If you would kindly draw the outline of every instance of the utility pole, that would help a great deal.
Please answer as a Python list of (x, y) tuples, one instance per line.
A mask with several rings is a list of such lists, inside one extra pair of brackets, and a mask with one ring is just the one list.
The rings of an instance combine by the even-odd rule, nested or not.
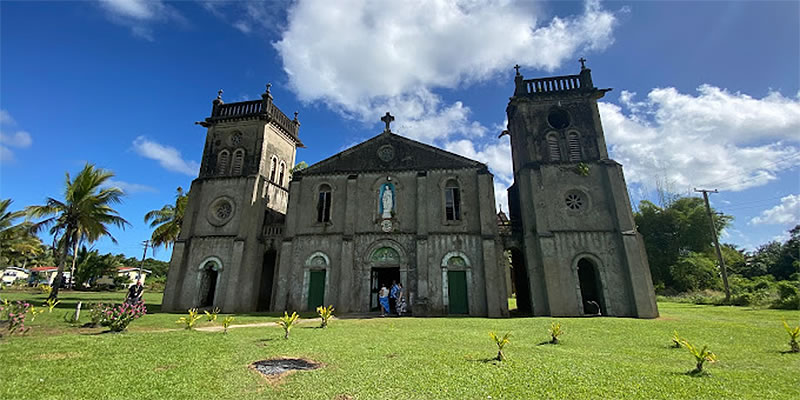
[(718, 240), (716, 228), (713, 218), (713, 215), (709, 204), (708, 193), (718, 193), (717, 189), (711, 190), (700, 189), (694, 188), (695, 192), (699, 192), (703, 193), (707, 213), (715, 246), (716, 254), (720, 265), (723, 281), (725, 292), (725, 299), (727, 303), (730, 299), (730, 290), (728, 281), (727, 272), (720, 246)]
[(141, 281), (142, 272), (145, 259), (147, 250), (149, 245), (149, 240), (145, 240), (143, 243), (144, 247), (144, 251), (143, 254), (138, 273), (138, 277), (137, 281)]

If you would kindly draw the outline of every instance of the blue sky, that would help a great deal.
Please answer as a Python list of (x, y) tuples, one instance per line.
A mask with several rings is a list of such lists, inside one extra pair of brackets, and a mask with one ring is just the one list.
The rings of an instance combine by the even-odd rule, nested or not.
[[(276, 104), (286, 113), (299, 112), (301, 138), (308, 148), (299, 149), (297, 159), (313, 163), (381, 132), (380, 116), (388, 109), (396, 116), (395, 132), (486, 162), (494, 172), (498, 203), (505, 203), (505, 189), (512, 181), (508, 138), (496, 139), (505, 122), (505, 107), (513, 89), (513, 64), (519, 63), (526, 78), (577, 73), (581, 56), (588, 58), (596, 86), (615, 88), (599, 104), (611, 156), (623, 164), (633, 201), (654, 199), (657, 186), (683, 194), (694, 187), (719, 188), (711, 200), (716, 208), (736, 218), (722, 239), (749, 249), (784, 235), (800, 218), (800, 7), (798, 2), (505, 2), (382, 2), (374, 1), (218, 2), (117, 0), (98, 2), (1, 2), (0, 7), (0, 198), (12, 198), (16, 208), (43, 203), (46, 196), (61, 197), (65, 172), (76, 173), (87, 160), (116, 174), (115, 181), (129, 194), (118, 210), (133, 226), (114, 233), (118, 246), (105, 239), (94, 245), (100, 250), (140, 257), (140, 242), (151, 235), (142, 215), (172, 201), (177, 186), (188, 188), (196, 175), (206, 131), (193, 123), (207, 117), (218, 88), (227, 102), (258, 98), (269, 81)], [(170, 252), (160, 249), (155, 257), (168, 260)]]

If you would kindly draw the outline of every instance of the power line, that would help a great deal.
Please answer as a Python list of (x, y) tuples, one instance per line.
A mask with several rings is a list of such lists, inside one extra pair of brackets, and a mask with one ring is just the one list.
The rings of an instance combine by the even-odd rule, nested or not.
[(723, 282), (725, 290), (726, 298), (725, 297), (726, 302), (730, 300), (730, 290), (728, 282), (727, 272), (718, 239), (717, 232), (709, 202), (708, 193), (719, 193), (717, 189), (711, 190), (694, 188), (694, 191), (703, 193), (707, 215), (708, 215), (716, 252), (719, 262), (722, 274)]

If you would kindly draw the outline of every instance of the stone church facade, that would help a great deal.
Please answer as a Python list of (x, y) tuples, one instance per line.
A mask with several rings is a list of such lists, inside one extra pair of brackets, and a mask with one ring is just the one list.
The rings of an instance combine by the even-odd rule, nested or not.
[[(289, 176), (297, 147), (301, 147), (297, 114), (292, 120), (275, 106), (268, 87), (260, 100), (225, 104), (218, 95), (210, 117), (198, 123), (208, 129), (200, 173), (192, 184), (181, 234), (174, 246), (162, 309), (178, 312), (193, 307), (219, 307), (225, 312), (314, 310), (315, 306), (333, 304), (341, 314), (377, 311), (377, 290), (396, 281), (403, 283), (412, 315), (462, 315), (501, 317), (509, 315), (506, 299), (513, 281), (520, 311), (536, 315), (594, 315), (593, 304), (605, 315), (655, 317), (657, 311), (644, 248), (634, 226), (620, 164), (608, 159), (596, 103), (605, 91), (594, 88), (588, 68), (579, 75), (525, 81), (517, 72), (515, 93), (507, 108), (516, 183), (509, 189), (510, 221), (496, 214), (493, 178), (485, 164), (397, 135), (390, 130), (391, 116), (386, 113), (384, 133)], [(513, 280), (509, 276), (508, 259), (513, 265)]]

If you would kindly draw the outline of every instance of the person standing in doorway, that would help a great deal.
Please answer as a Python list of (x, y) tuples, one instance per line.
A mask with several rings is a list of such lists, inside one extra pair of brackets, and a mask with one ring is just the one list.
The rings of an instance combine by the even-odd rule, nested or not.
[(381, 310), (381, 316), (385, 316), (390, 313), (389, 294), (389, 289), (387, 289), (385, 284), (382, 284), (381, 288), (379, 291), (379, 302)]
[(397, 282), (393, 280), (392, 285), (390, 291), (390, 295), (389, 299), (390, 305), (390, 310), (396, 311), (397, 303), (397, 299), (398, 301), (400, 291), (400, 287)]

